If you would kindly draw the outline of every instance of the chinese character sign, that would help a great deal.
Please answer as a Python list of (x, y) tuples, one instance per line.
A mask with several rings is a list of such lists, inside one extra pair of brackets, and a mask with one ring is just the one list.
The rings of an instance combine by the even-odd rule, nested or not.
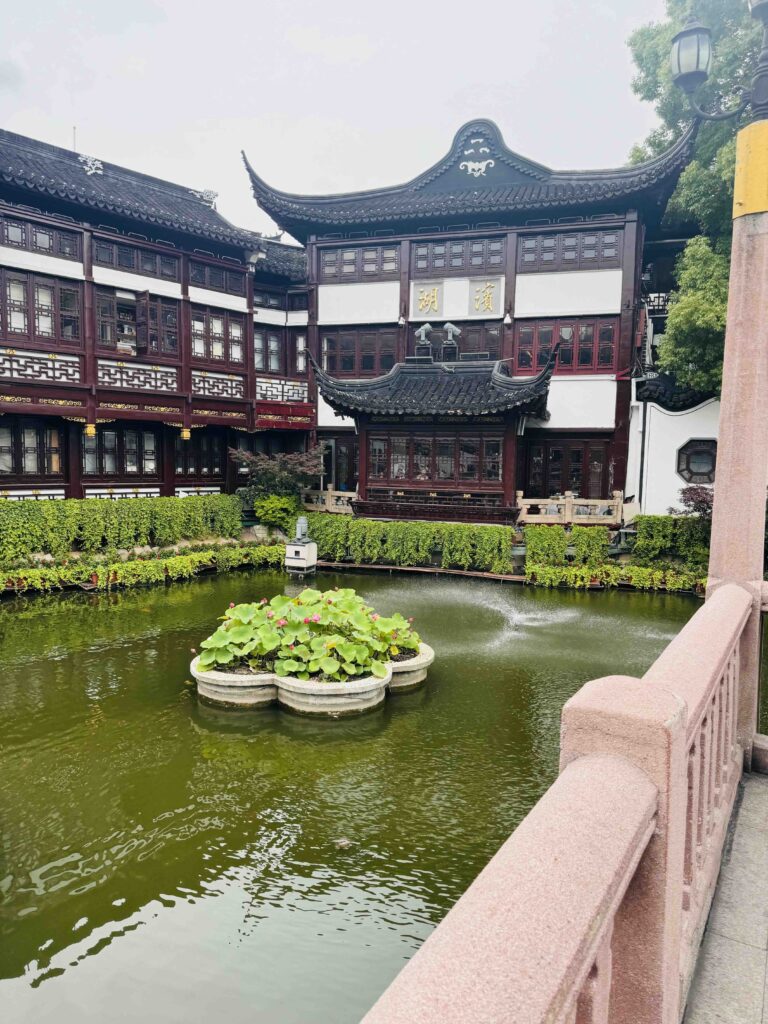
[(418, 312), (422, 314), (428, 314), (431, 312), (439, 313), (439, 295), (438, 286), (420, 287), (418, 291)]
[(474, 308), (475, 312), (487, 312), (491, 313), (495, 312), (495, 290), (496, 286), (495, 282), (487, 281), (482, 284), (476, 286), (474, 290)]

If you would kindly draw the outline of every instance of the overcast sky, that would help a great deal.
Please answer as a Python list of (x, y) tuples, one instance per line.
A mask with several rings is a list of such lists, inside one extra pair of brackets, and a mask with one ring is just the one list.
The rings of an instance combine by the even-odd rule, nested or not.
[(555, 168), (616, 166), (625, 163), (630, 147), (654, 125), (654, 112), (631, 94), (632, 65), (625, 41), (634, 27), (663, 16), (664, 0), (489, 0), (459, 3), (454, 0), (213, 0), (32, 0), (3, 6), (3, 49), (0, 53), (0, 126), (72, 149), (72, 126), (77, 125), (77, 151), (200, 189), (217, 190), (219, 211), (242, 226), (270, 232), (275, 228), (253, 201), (239, 153), (244, 148), (257, 171), (272, 185), (291, 191), (317, 193), (364, 189), (406, 181), (444, 155), (456, 130), (467, 120), (482, 116), (497, 121), (510, 149)]

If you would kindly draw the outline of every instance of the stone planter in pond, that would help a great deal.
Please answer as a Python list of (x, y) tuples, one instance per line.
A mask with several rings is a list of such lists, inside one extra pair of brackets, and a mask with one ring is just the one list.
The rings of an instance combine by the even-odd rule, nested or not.
[(419, 646), (419, 653), (414, 657), (405, 661), (395, 662), (390, 662), (389, 667), (392, 671), (392, 677), (389, 687), (390, 692), (395, 693), (407, 692), (418, 688), (426, 680), (428, 667), (434, 662), (435, 652), (428, 644), (421, 642)]
[(215, 704), (235, 708), (250, 708), (273, 703), (278, 697), (276, 679), (273, 673), (238, 673), (213, 670), (203, 670), (198, 668), (199, 657), (195, 657), (190, 666), (191, 673), (196, 681), (198, 694), (203, 700)]
[(279, 704), (298, 714), (332, 717), (338, 717), (361, 714), (379, 707), (385, 699), (387, 686), (391, 679), (391, 671), (383, 678), (371, 676), (344, 682), (324, 682), (311, 680), (305, 681), (291, 676), (276, 676)]

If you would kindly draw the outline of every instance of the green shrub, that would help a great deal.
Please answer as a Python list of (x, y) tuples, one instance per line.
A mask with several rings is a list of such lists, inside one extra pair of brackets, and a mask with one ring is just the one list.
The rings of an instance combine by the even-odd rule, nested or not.
[(568, 544), (568, 540), (564, 527), (559, 525), (532, 525), (524, 527), (524, 536), (526, 548), (526, 563), (540, 565), (561, 566), (566, 564), (566, 551)]
[(164, 558), (135, 559), (127, 561), (95, 563), (82, 559), (58, 566), (30, 569), (5, 570), (0, 576), (6, 590), (20, 591), (49, 591), (84, 585), (89, 589), (110, 590), (119, 587), (147, 585), (192, 578), (202, 570), (227, 571), (238, 567), (279, 568), (284, 564), (284, 545), (234, 545), (211, 550), (196, 551)]
[(301, 500), (295, 495), (270, 495), (256, 498), (253, 504), (254, 512), (258, 521), (264, 525), (280, 529), (286, 536), (290, 537), (294, 535), (297, 517), (303, 512), (303, 506)]
[(347, 560), (355, 564), (382, 564), (406, 567), (434, 565), (436, 555), (442, 567), (507, 574), (512, 571), (512, 549), (514, 529), (504, 526), (473, 525), (454, 523), (407, 522), (400, 521), (390, 522), (354, 518), (346, 515), (317, 512), (308, 516), (310, 538), (318, 545), (318, 558), (338, 563)]
[(574, 549), (573, 564), (577, 565), (594, 566), (600, 565), (606, 561), (610, 538), (608, 528), (603, 526), (593, 526), (589, 527), (573, 526), (570, 535), (570, 542)]
[(538, 586), (557, 587), (585, 588), (593, 582), (600, 583), (607, 587), (626, 585), (645, 590), (690, 591), (702, 592), (707, 580), (700, 573), (616, 563), (610, 563), (594, 566), (578, 565), (552, 566), (526, 562), (526, 580)]
[(208, 537), (237, 537), (241, 527), (240, 502), (235, 495), (213, 494), (180, 498), (135, 498), (115, 500), (95, 499), (52, 501), (18, 501), (0, 500), (0, 565), (7, 565), (38, 552), (59, 556), (76, 549), (91, 554), (98, 552), (149, 544), (168, 546), (184, 539), (192, 540)]
[(280, 595), (258, 602), (233, 606), (223, 615), (223, 624), (202, 643), (199, 664), (202, 669), (246, 667), (256, 672), (273, 671), (282, 676), (295, 676), (304, 680), (344, 681), (372, 674), (380, 678), (387, 676), (387, 662), (405, 649), (418, 650), (420, 638), (403, 615), (380, 616), (351, 589), (337, 589), (324, 592), (308, 588), (295, 597)]

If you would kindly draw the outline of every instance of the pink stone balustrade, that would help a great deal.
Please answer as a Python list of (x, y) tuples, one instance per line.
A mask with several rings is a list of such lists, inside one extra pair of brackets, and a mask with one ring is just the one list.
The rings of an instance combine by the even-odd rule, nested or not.
[(754, 607), (750, 591), (731, 582), (718, 588), (641, 679), (616, 676), (588, 682), (563, 708), (561, 736), (561, 774), (363, 1020), (365, 1024), (679, 1024), (714, 889), (743, 761), (738, 719), (740, 641)]

